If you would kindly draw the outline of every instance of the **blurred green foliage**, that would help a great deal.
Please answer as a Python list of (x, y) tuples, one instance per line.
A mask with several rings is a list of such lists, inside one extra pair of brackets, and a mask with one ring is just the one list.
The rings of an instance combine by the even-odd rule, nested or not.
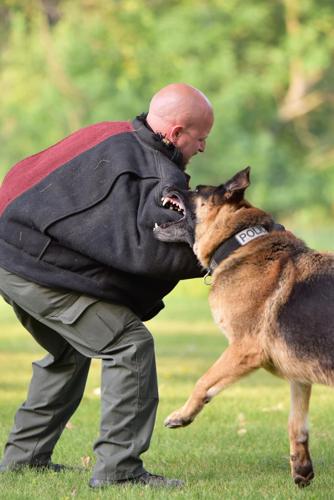
[(130, 119), (146, 109), (151, 96), (161, 87), (173, 81), (184, 81), (199, 88), (209, 96), (215, 108), (216, 120), (205, 155), (196, 157), (189, 168), (194, 183), (220, 183), (237, 170), (249, 164), (253, 167), (250, 200), (285, 220), (304, 225), (333, 225), (334, 205), (334, 150), (332, 138), (334, 134), (333, 110), (334, 106), (334, 2), (328, 0), (169, 0), (1, 0), (0, 5), (0, 74), (1, 104), (0, 108), (1, 174), (5, 173), (13, 163), (55, 142), (79, 127), (103, 120)]

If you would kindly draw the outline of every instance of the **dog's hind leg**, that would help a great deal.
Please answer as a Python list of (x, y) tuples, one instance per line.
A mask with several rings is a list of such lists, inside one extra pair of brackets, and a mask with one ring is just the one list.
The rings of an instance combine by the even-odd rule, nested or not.
[(261, 349), (257, 346), (254, 338), (244, 339), (240, 343), (234, 342), (226, 349), (222, 355), (213, 365), (198, 381), (190, 397), (183, 407), (171, 414), (165, 421), (165, 426), (172, 428), (185, 426), (190, 424), (198, 413), (202, 410), (203, 406), (222, 390), (244, 376), (248, 374), (261, 366), (263, 357)]
[(308, 417), (309, 403), (311, 392), (311, 385), (297, 382), (291, 382), (291, 406), (289, 418), (290, 457), (291, 473), (295, 483), (300, 487), (308, 486), (314, 476), (312, 463), (308, 447)]

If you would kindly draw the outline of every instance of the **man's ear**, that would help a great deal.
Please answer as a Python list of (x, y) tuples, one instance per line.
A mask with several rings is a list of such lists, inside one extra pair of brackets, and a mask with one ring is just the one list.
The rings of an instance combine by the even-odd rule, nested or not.
[(250, 168), (249, 166), (240, 171), (224, 184), (225, 191), (224, 195), (225, 199), (238, 198), (239, 200), (243, 198), (244, 192), (250, 184)]
[(180, 125), (174, 125), (169, 132), (168, 137), (169, 140), (174, 144), (176, 144), (182, 133), (184, 129), (185, 128)]

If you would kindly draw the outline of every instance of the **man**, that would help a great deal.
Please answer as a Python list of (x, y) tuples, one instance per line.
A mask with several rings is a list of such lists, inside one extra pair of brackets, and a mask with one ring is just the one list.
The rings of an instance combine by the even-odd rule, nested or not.
[(5, 300), (11, 304), (22, 324), (49, 353), (44, 359), (33, 363), (33, 375), (26, 400), (16, 414), (14, 426), (7, 441), (1, 467), (2, 471), (17, 470), (23, 466), (58, 471), (65, 467), (51, 462), (53, 449), (67, 422), (79, 404), (83, 394), (91, 358), (102, 358), (102, 410), (100, 436), (94, 446), (96, 463), (90, 487), (97, 488), (113, 484), (133, 482), (155, 486), (178, 486), (181, 482), (151, 474), (144, 469), (140, 456), (148, 448), (153, 430), (158, 399), (153, 339), (143, 322), (157, 314), (163, 306), (162, 298), (174, 288), (178, 280), (200, 276), (201, 270), (188, 245), (172, 245), (159, 242), (153, 237), (153, 225), (177, 219), (180, 215), (161, 207), (162, 189), (170, 184), (187, 189), (188, 177), (183, 171), (192, 156), (205, 150), (205, 142), (213, 123), (213, 113), (210, 101), (198, 90), (186, 84), (171, 84), (159, 91), (151, 101), (148, 114), (139, 116), (132, 122), (104, 122), (80, 130), (51, 147), (20, 162), (9, 171), (0, 190), (0, 290)]

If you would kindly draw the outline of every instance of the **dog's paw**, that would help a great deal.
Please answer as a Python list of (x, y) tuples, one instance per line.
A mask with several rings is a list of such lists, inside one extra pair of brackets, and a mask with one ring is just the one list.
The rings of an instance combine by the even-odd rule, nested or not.
[(294, 482), (299, 488), (303, 488), (309, 485), (310, 485), (311, 481), (314, 477), (314, 473), (312, 472), (306, 476), (295, 475), (293, 479), (294, 479)]
[(303, 465), (295, 466), (293, 472), (293, 477), (294, 483), (299, 486), (298, 487), (302, 488), (309, 485), (314, 477), (313, 467), (311, 461), (310, 461)]
[(192, 423), (192, 419), (184, 417), (180, 411), (175, 411), (177, 412), (174, 412), (165, 419), (164, 424), (165, 426), (169, 428), (173, 428), (184, 427)]

